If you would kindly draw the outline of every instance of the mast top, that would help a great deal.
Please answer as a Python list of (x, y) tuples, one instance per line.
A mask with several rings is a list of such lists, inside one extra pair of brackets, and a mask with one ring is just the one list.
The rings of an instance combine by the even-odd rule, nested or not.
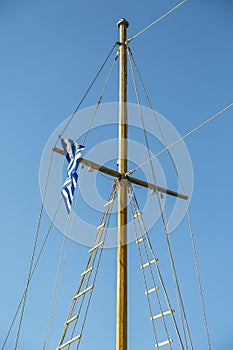
[(126, 27), (127, 29), (129, 25), (129, 22), (124, 18), (122, 18), (117, 22), (117, 26), (120, 27), (120, 25), (124, 24)]

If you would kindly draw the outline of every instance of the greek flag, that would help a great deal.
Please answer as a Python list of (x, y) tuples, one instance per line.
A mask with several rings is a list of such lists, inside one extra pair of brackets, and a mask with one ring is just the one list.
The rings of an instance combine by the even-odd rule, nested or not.
[(81, 158), (81, 152), (85, 147), (81, 145), (77, 144), (77, 143), (70, 139), (63, 139), (61, 138), (62, 147), (63, 147), (68, 164), (67, 173), (67, 177), (62, 187), (62, 188), (61, 192), (67, 209), (68, 213), (70, 212), (73, 200), (74, 194), (78, 179), (78, 173), (77, 175), (78, 168)]

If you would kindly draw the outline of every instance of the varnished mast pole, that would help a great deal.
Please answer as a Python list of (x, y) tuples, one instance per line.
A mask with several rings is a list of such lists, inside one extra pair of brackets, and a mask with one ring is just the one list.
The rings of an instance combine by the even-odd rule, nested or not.
[[(118, 194), (118, 242), (117, 265), (117, 304), (116, 327), (116, 350), (127, 350), (127, 273), (127, 179), (121, 179)], [(119, 110), (119, 157), (118, 161), (119, 167), (119, 172), (124, 175), (127, 171), (127, 136), (128, 132), (127, 117), (127, 53), (126, 47), (125, 45), (127, 28), (129, 24), (125, 19), (121, 19), (118, 23), (119, 31), (120, 49), (119, 89), (119, 103), (120, 101)]]

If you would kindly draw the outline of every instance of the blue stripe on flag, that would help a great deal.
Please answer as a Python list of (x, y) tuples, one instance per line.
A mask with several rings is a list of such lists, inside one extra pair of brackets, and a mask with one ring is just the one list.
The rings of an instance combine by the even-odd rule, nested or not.
[(61, 141), (65, 154), (67, 160), (69, 164), (68, 163), (67, 172), (67, 178), (63, 184), (61, 192), (68, 212), (69, 213), (71, 209), (74, 196), (74, 193), (77, 185), (78, 177), (78, 173), (77, 175), (78, 168), (81, 158), (81, 150), (85, 148), (84, 146), (78, 144), (72, 140), (70, 139), (61, 139)]

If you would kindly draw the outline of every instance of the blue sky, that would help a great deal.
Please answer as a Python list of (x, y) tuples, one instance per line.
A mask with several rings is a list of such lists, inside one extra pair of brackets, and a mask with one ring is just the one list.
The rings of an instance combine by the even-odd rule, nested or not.
[[(2, 343), (25, 285), (41, 200), (39, 188), (39, 165), (44, 146), (53, 130), (72, 113), (112, 45), (118, 38), (117, 20), (124, 16), (130, 23), (129, 36), (133, 35), (175, 5), (176, 1), (106, 1), (91, 2), (71, 1), (26, 1), (0, 0), (0, 7), (0, 105), (2, 164), (0, 176), (2, 184), (0, 270), (1, 277), (0, 302), (0, 342)], [(232, 16), (233, 6), (229, 0), (197, 1), (188, 2), (171, 15), (131, 43), (131, 47), (155, 109), (168, 119), (182, 135), (224, 107), (232, 102), (232, 70), (233, 52), (232, 39), (233, 29)], [(233, 109), (230, 109), (215, 121), (186, 140), (194, 171), (194, 190), (190, 208), (193, 222), (209, 325), (213, 349), (230, 349), (233, 304), (231, 298), (233, 284), (232, 273), (232, 197), (233, 193), (232, 180), (232, 121)], [(54, 229), (30, 288), (19, 345), (19, 349), (42, 349), (59, 252), (63, 236)], [(81, 349), (115, 347), (115, 285), (116, 249), (105, 250), (83, 341)], [(200, 305), (194, 279), (191, 244), (188, 238), (188, 227), (185, 219), (172, 238), (179, 273), (196, 349), (207, 349), (202, 325)], [(129, 247), (129, 269), (130, 275), (129, 300), (129, 349), (154, 346), (142, 281), (138, 265), (135, 245)], [(61, 291), (56, 318), (49, 348), (54, 349), (60, 336), (73, 292), (85, 265), (88, 253), (87, 247), (71, 243), (64, 276), (64, 286)], [(102, 84), (100, 81), (84, 103), (83, 108), (91, 106), (97, 102)], [(115, 102), (118, 96), (116, 71), (115, 82), (111, 82), (111, 90), (107, 91), (104, 102)], [(164, 269), (170, 291), (175, 292), (166, 264)], [(14, 349), (15, 327), (6, 349)], [(40, 242), (48, 225), (48, 219), (45, 215), (42, 227)], [(157, 256), (165, 257), (165, 246), (157, 246)], [(136, 103), (133, 93), (129, 91), (129, 102)], [(155, 232), (161, 231), (161, 225), (155, 228)]]

